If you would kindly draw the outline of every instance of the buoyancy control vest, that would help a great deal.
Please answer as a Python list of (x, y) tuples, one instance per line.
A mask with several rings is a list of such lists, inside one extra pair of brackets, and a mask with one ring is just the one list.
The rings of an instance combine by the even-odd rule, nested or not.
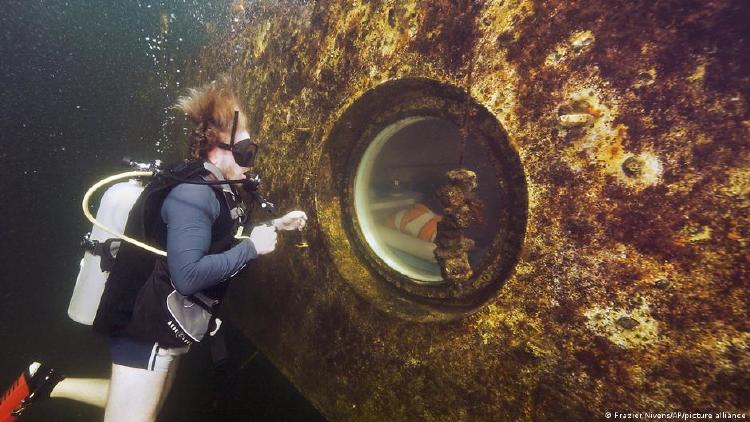
[[(165, 319), (162, 303), (158, 303), (171, 284), (165, 257), (159, 256), (124, 241), (119, 250), (106, 283), (93, 325), (95, 331), (110, 336), (124, 333), (146, 341), (157, 341), (164, 347), (184, 346), (200, 339), (191, 338), (174, 330)], [(141, 194), (130, 212), (125, 229), (125, 234), (165, 249), (167, 228), (161, 217), (161, 207), (169, 192), (181, 182), (158, 172)], [(230, 208), (236, 204), (217, 186), (213, 190), (221, 207), (219, 216), (213, 224), (209, 254), (224, 252), (232, 246), (235, 225)], [(193, 161), (178, 165), (169, 170), (169, 174), (178, 178), (198, 180), (211, 174), (204, 166), (203, 161)], [(213, 287), (202, 291), (198, 298), (189, 297), (199, 306), (209, 308), (210, 313), (214, 313), (227, 288), (227, 283), (220, 283)]]

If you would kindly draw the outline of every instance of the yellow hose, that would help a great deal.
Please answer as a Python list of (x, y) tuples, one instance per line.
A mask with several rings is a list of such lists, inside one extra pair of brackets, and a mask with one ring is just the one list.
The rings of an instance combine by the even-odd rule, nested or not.
[(87, 219), (97, 227), (129, 243), (147, 250), (161, 256), (167, 256), (166, 252), (124, 235), (98, 222), (89, 211), (89, 202), (90, 198), (94, 192), (103, 186), (114, 181), (127, 178), (149, 176), (154, 174), (148, 171), (131, 171), (108, 177), (94, 184), (86, 193), (83, 198), (82, 204), (83, 212)]

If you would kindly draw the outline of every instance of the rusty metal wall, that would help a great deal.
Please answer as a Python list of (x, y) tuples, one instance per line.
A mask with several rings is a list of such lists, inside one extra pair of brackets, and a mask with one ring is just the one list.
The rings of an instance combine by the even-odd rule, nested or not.
[[(331, 420), (599, 420), (607, 410), (682, 411), (750, 411), (749, 243), (750, 172), (748, 96), (750, 85), (750, 3), (742, 1), (414, 1), (256, 1), (231, 6), (244, 26), (222, 44), (206, 50), (190, 72), (196, 82), (234, 62), (231, 72), (241, 80), (252, 131), (267, 144), (259, 163), (269, 196), (284, 210), (301, 207), (311, 215), (307, 250), (294, 247), (295, 238), (282, 236), (278, 252), (255, 263), (249, 276), (232, 286), (227, 312), (315, 406)], [(458, 317), (421, 321), (381, 297), (375, 274), (355, 252), (342, 222), (341, 194), (326, 187), (342, 176), (329, 171), (336, 156), (325, 148), (338, 121), (361, 96), (385, 82), (405, 78), (426, 78), (465, 90), (499, 121), (520, 158), (528, 191), (527, 229), (516, 267), (498, 291), (478, 307)]]

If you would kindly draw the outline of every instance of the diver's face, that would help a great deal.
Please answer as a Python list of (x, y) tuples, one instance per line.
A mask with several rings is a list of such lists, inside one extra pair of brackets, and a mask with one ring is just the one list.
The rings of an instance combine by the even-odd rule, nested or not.
[[(241, 130), (236, 133), (235, 138), (235, 148), (237, 148), (240, 142), (245, 142), (250, 143), (250, 136), (247, 130)], [(235, 163), (240, 170), (241, 168), (240, 174), (245, 173), (249, 171), (251, 167), (252, 163), (244, 164), (237, 163), (237, 159), (235, 158), (234, 154), (230, 154), (232, 155), (232, 159)]]
[[(245, 179), (246, 177), (245, 173), (249, 171), (251, 167), (244, 167), (237, 163), (233, 154), (229, 149), (215, 147), (210, 152), (208, 157), (211, 162), (219, 168), (226, 179), (230, 180)], [(249, 133), (245, 130), (238, 130), (235, 136), (235, 146), (237, 141), (249, 138)], [(227, 132), (221, 134), (222, 143), (228, 148), (229, 147), (231, 134)]]

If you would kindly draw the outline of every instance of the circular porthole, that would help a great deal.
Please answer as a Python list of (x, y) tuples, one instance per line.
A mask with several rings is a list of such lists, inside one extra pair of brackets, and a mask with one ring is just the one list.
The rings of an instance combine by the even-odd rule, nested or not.
[[(380, 307), (411, 319), (427, 320), (453, 318), (477, 308), (500, 289), (515, 267), (526, 229), (527, 197), (525, 178), (518, 154), (508, 141), (506, 133), (496, 118), (459, 88), (424, 79), (408, 79), (388, 82), (366, 93), (346, 109), (329, 134), (318, 169), (316, 205), (328, 248), (340, 274), (362, 294)], [(478, 211), (473, 224), (463, 224), (456, 242), (466, 245), (464, 259), (470, 269), (470, 277), (458, 280), (450, 276), (444, 255), (447, 227), (456, 227), (455, 204), (449, 207), (439, 193), (450, 190), (450, 172), (457, 169), (465, 169), (476, 175), (476, 187), (464, 199)]]
[(498, 230), (498, 218), (501, 193), (495, 182), (497, 175), (490, 156), (492, 151), (481, 143), (465, 141), (458, 127), (453, 123), (442, 118), (427, 116), (412, 116), (392, 123), (375, 136), (360, 159), (354, 177), (353, 201), (360, 232), (373, 252), (387, 266), (415, 283), (440, 284), (445, 280), (435, 255), (438, 224), (443, 218), (441, 211), (442, 205), (434, 193), (447, 183), (446, 173), (461, 166), (469, 168), (477, 174), (478, 180), (488, 182), (479, 184), (476, 194), (483, 204), (483, 224), (469, 227), (466, 234), (475, 244), (468, 256), (471, 266), (476, 268), (487, 253)]

